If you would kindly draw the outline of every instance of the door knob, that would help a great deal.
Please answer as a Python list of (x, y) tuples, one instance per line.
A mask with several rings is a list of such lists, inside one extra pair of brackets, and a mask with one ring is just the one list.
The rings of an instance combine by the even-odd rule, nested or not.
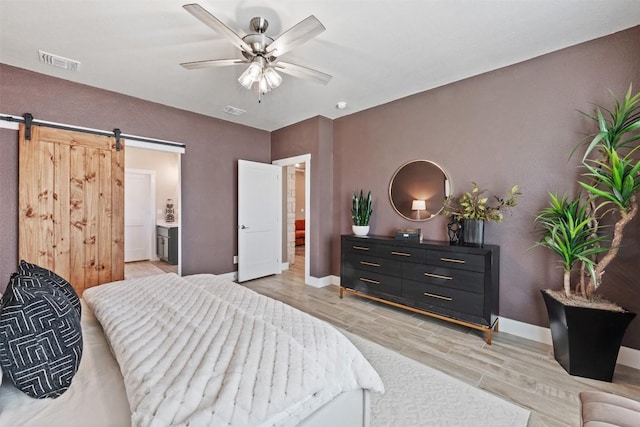
[(248, 229), (251, 228), (244, 225), (241, 225), (241, 227), (239, 228), (244, 229)]

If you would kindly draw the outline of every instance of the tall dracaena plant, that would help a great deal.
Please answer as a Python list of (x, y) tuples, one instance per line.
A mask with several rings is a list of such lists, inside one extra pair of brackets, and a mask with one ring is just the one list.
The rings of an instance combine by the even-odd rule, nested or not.
[[(582, 162), (586, 171), (583, 175), (586, 179), (578, 182), (590, 194), (591, 214), (594, 218), (594, 231), (598, 233), (598, 219), (607, 212), (612, 212), (618, 217), (613, 227), (611, 243), (603, 257), (596, 262), (587, 284), (582, 274), (580, 286), (589, 297), (599, 286), (606, 268), (617, 255), (622, 241), (624, 229), (638, 213), (638, 195), (640, 191), (640, 162), (638, 158), (640, 135), (640, 93), (633, 95), (631, 86), (622, 101), (616, 100), (612, 111), (597, 106), (594, 116), (589, 116), (598, 122), (599, 131), (587, 147)], [(588, 155), (597, 150), (600, 158), (590, 160)]]

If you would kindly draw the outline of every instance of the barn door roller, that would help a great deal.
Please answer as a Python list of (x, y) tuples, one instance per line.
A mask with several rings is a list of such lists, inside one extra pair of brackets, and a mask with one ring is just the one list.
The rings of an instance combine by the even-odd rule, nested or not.
[(30, 141), (31, 139), (31, 128), (33, 120), (33, 115), (29, 113), (24, 114), (25, 132), (25, 140)]
[(120, 139), (121, 133), (120, 129), (117, 128), (113, 130), (113, 131), (116, 141), (116, 151), (120, 151), (121, 147), (121, 144)]

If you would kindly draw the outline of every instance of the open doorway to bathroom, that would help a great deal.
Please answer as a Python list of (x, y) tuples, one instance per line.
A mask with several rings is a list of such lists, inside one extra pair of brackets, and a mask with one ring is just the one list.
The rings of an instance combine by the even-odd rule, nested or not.
[(169, 272), (179, 273), (179, 260), (178, 251), (180, 244), (180, 157), (179, 153), (143, 148), (127, 147), (125, 156), (125, 279)]

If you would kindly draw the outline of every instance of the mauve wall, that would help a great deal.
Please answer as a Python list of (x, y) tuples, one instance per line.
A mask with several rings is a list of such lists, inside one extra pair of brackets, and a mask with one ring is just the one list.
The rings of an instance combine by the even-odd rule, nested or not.
[[(609, 89), (622, 96), (632, 82), (636, 91), (640, 90), (640, 26), (629, 30), (502, 69), (432, 90), (339, 119), (334, 122), (335, 204), (335, 235), (332, 254), (332, 274), (339, 274), (339, 247), (337, 234), (350, 232), (350, 194), (355, 189), (371, 189), (375, 197), (371, 230), (373, 234), (390, 235), (396, 228), (417, 226), (396, 214), (388, 199), (388, 184), (395, 170), (402, 164), (413, 159), (429, 159), (444, 167), (450, 176), (454, 195), (470, 188), (471, 180), (501, 195), (514, 184), (519, 184), (523, 193), (518, 207), (500, 224), (490, 223), (486, 228), (485, 242), (501, 245), (501, 275), (500, 314), (505, 317), (537, 325), (547, 325), (547, 315), (538, 289), (561, 286), (561, 271), (551, 265), (557, 261), (546, 249), (538, 248), (528, 252), (535, 240), (532, 230), (534, 213), (547, 204), (547, 192), (575, 191), (577, 156), (568, 161), (569, 154), (585, 133), (594, 131), (594, 124), (575, 110), (592, 111), (592, 102), (611, 106)], [(609, 269), (601, 289), (604, 294), (634, 311), (640, 312), (640, 217), (626, 231), (623, 253)], [(421, 224), (425, 238), (446, 240), (446, 218), (438, 217)], [(640, 349), (640, 321), (636, 320), (627, 331), (624, 346)], [(626, 285), (616, 284), (618, 277), (626, 279)]]
[(310, 194), (306, 196), (310, 198), (310, 235), (307, 241), (307, 253), (310, 258), (310, 275), (314, 277), (324, 277), (331, 274), (331, 243), (334, 238), (333, 225), (333, 194), (333, 122), (327, 118), (319, 116), (273, 132), (271, 138), (271, 149), (272, 161), (307, 154), (311, 154), (310, 169), (311, 183)]
[[(119, 128), (125, 133), (186, 143), (187, 149), (182, 158), (182, 274), (203, 273), (226, 273), (234, 270), (233, 257), (237, 250), (237, 159), (243, 159), (262, 162), (270, 162), (270, 136), (268, 132), (247, 127), (146, 101), (0, 64), (0, 113), (19, 115), (29, 112), (37, 119), (107, 130)], [(0, 130), (0, 181), (1, 185), (0, 202), (0, 292), (6, 286), (10, 273), (14, 271), (17, 261), (17, 131)]]

